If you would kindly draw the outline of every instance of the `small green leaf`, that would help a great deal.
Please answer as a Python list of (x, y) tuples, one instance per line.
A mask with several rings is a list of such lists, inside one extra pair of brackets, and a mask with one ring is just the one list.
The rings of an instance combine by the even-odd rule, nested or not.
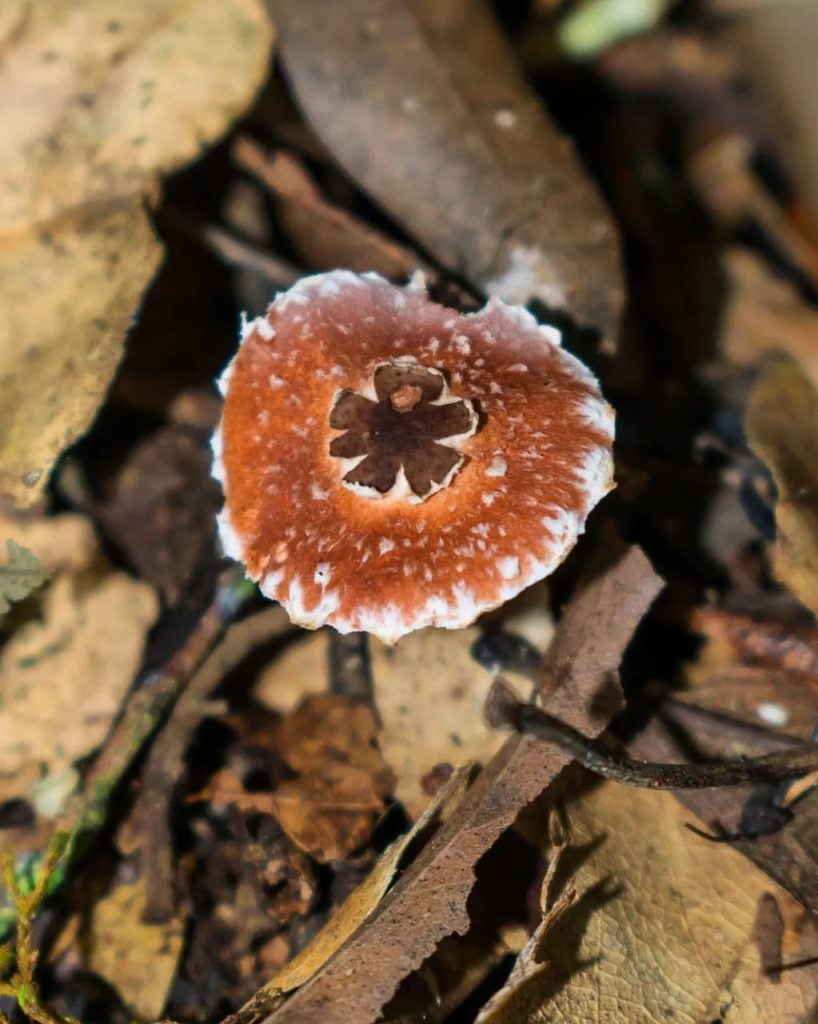
[(21, 600), (33, 592), (45, 579), (35, 555), (28, 549), (20, 546), (11, 538), (7, 542), (7, 558), (4, 564), (0, 564), (0, 617), (6, 613), (13, 602)]

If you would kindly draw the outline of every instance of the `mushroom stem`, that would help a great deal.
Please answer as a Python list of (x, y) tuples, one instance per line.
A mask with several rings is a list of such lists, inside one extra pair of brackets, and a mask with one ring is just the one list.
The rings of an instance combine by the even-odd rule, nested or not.
[(369, 700), (373, 699), (373, 693), (368, 638), (366, 633), (358, 632), (342, 634), (330, 629), (329, 652), (329, 685), (331, 693)]
[(683, 789), (700, 789), (793, 778), (818, 769), (818, 743), (804, 744), (791, 749), (743, 759), (703, 764), (644, 762), (611, 753), (567, 724), (531, 704), (520, 701), (506, 682), (498, 678), (493, 685), (487, 698), (486, 711), (490, 723), (495, 726), (510, 726), (520, 732), (557, 745), (590, 771), (605, 778), (644, 788), (672, 790)]

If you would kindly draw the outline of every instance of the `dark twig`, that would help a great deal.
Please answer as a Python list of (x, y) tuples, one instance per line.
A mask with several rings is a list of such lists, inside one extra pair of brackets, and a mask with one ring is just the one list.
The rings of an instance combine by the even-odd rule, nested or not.
[(783, 972), (792, 970), (801, 969), (818, 964), (818, 957), (811, 957), (801, 960), (772, 966), (765, 969), (763, 973), (767, 976), (777, 977)]
[(289, 628), (289, 621), (280, 606), (271, 606), (233, 625), (192, 676), (174, 706), (161, 732), (150, 751), (142, 774), (140, 795), (132, 813), (144, 838), (143, 859), (146, 887), (145, 919), (153, 922), (168, 921), (174, 912), (172, 835), (170, 828), (170, 813), (184, 767), (184, 756), (196, 730), (204, 718), (212, 714), (211, 694), (228, 673), (238, 666), (252, 649), (280, 635)]
[(503, 680), (496, 680), (490, 692), (487, 703), (487, 716), (494, 726), (511, 726), (519, 732), (529, 734), (545, 742), (554, 743), (572, 755), (576, 761), (597, 775), (634, 786), (657, 789), (700, 789), (790, 778), (818, 769), (818, 744), (804, 744), (792, 749), (750, 758), (705, 764), (656, 763), (639, 761), (611, 753), (570, 726), (532, 705), (520, 701), (509, 686)]

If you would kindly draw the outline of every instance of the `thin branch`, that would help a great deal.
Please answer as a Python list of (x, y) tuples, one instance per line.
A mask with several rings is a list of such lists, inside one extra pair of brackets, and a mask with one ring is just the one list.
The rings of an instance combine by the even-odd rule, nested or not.
[(792, 749), (744, 759), (703, 764), (690, 764), (646, 762), (611, 753), (570, 726), (533, 705), (521, 702), (505, 681), (496, 680), (489, 694), (486, 709), (490, 723), (496, 726), (511, 726), (519, 732), (531, 735), (544, 742), (554, 743), (572, 755), (575, 760), (597, 775), (633, 786), (668, 790), (709, 788), (792, 778), (818, 769), (818, 744), (803, 744)]

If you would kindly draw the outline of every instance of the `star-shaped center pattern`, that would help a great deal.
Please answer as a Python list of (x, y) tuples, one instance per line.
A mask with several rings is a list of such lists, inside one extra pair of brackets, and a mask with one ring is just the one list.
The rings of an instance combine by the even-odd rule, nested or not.
[(466, 459), (459, 447), (477, 431), (478, 417), (473, 403), (466, 399), (451, 399), (445, 378), (439, 370), (409, 362), (395, 361), (377, 366), (372, 377), (377, 401), (350, 390), (341, 390), (334, 403), (329, 417), (330, 427), (344, 432), (330, 443), (330, 454), (340, 459), (360, 459), (342, 478), (347, 485), (377, 495), (384, 495), (394, 487), (402, 469), (409, 491), (408, 500), (421, 501), (450, 483)]

